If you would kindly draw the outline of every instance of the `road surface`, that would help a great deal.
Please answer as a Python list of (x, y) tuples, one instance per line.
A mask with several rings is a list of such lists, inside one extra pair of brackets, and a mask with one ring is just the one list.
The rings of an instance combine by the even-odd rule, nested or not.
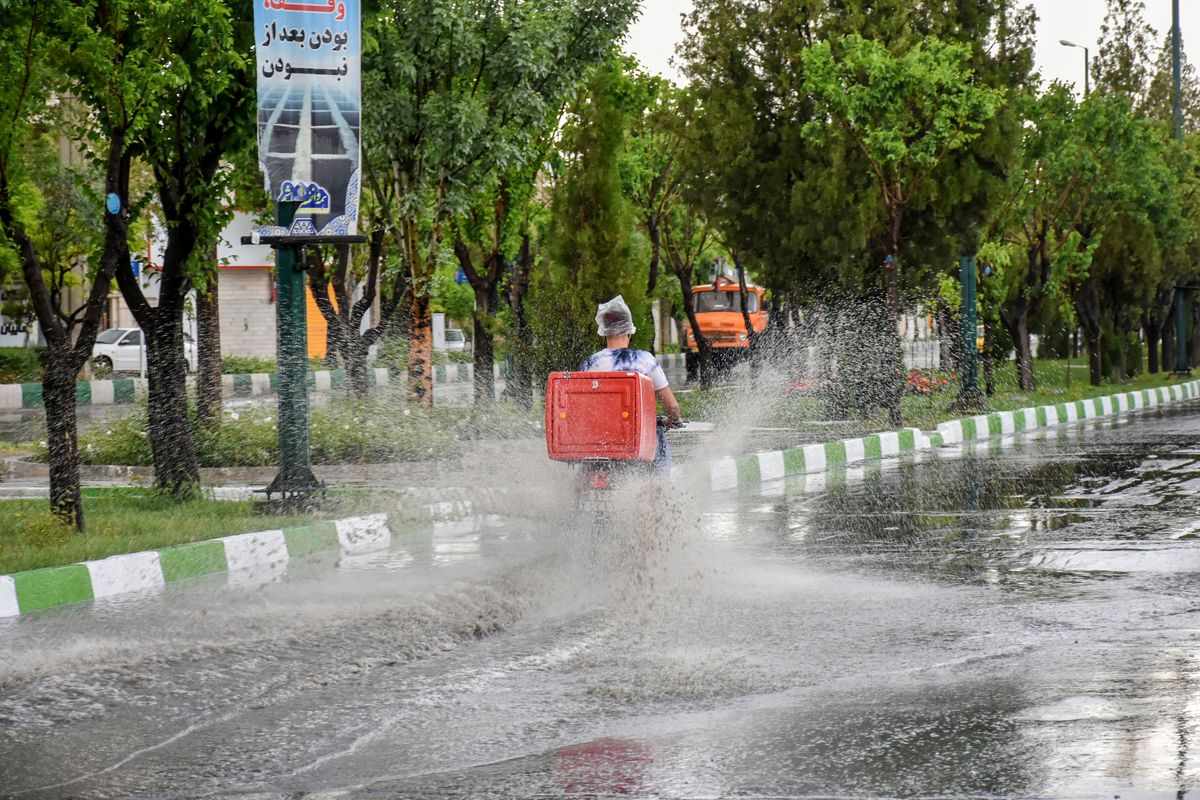
[[(279, 576), (236, 575), (170, 589), (166, 595), (45, 612), (0, 624), (0, 795), (20, 797), (315, 798), (972, 796), (977, 797), (1189, 797), (1200, 791), (1200, 408), (1193, 404), (1174, 411), (1029, 435), (800, 479), (747, 495), (710, 498), (650, 486), (631, 491), (613, 506), (612, 527), (600, 535), (570, 513), (569, 480), (546, 481), (517, 516), (486, 517), (398, 534), (393, 551), (354, 562), (292, 564)], [(511, 464), (513, 486), (522, 486), (523, 464)]]

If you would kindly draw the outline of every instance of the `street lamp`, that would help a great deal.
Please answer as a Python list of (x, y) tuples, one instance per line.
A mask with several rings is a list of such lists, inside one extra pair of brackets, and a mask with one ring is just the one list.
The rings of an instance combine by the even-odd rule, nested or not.
[(1089, 49), (1085, 46), (1079, 45), (1068, 40), (1062, 39), (1059, 43), (1066, 47), (1084, 49), (1085, 65), (1085, 89), (1084, 94), (1085, 98), (1090, 94), (1090, 60)]

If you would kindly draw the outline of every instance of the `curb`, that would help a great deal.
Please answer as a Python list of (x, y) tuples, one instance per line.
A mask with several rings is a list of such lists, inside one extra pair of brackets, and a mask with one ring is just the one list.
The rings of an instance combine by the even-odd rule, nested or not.
[[(78, 381), (76, 385), (76, 406), (106, 406), (132, 404), (146, 398), (148, 394), (147, 380), (140, 378), (111, 380)], [(276, 393), (277, 373), (222, 374), (222, 394), (224, 399), (259, 397)], [(38, 382), (15, 384), (0, 384), (0, 411), (39, 408), (43, 405), (42, 383)], [(319, 370), (307, 372), (306, 384), (310, 392), (319, 393), (340, 390), (349, 385), (346, 370)], [(473, 363), (455, 363), (434, 365), (432, 378), (435, 384), (445, 385), (467, 383), (474, 380)], [(376, 367), (367, 369), (368, 384), (373, 388), (393, 385), (404, 377), (399, 373), (394, 374), (387, 368)], [(657, 357), (665, 370), (678, 372), (685, 369), (684, 355), (680, 354), (664, 354)], [(497, 363), (492, 366), (495, 379), (508, 377), (507, 363)], [(194, 377), (189, 377), (189, 387), (194, 387)]]
[(1074, 422), (1121, 415), (1171, 404), (1200, 397), (1200, 379), (1189, 382), (1065, 403), (978, 415), (941, 423), (935, 431), (926, 433), (914, 427), (849, 439), (838, 440), (779, 451), (766, 451), (738, 457), (724, 457), (708, 464), (709, 487), (712, 492), (743, 488), (796, 475), (824, 472), (831, 466), (850, 464), (949, 445), (978, 441), (1025, 431), (1050, 428)]
[[(148, 382), (140, 377), (126, 379), (82, 381), (76, 382), (76, 406), (106, 406), (134, 404), (148, 396)], [(224, 399), (256, 397), (276, 393), (277, 373), (222, 374), (222, 394)], [(0, 384), (0, 411), (39, 408), (43, 406), (43, 391), (41, 382), (15, 384)], [(349, 384), (345, 370), (320, 370), (307, 372), (306, 384), (310, 392), (320, 393), (343, 389)], [(474, 372), (472, 364), (435, 365), (433, 379), (436, 384), (453, 384), (473, 381)], [(367, 373), (369, 387), (388, 386), (394, 383), (392, 373), (386, 368), (368, 368)], [(494, 364), (494, 375), (498, 379), (507, 375), (506, 365)], [(189, 388), (194, 388), (194, 377), (189, 377)]]
[(309, 526), (253, 532), (177, 545), (158, 550), (116, 555), (98, 560), (0, 575), (0, 618), (16, 616), (53, 607), (90, 600), (103, 599), (134, 592), (161, 592), (166, 584), (227, 571), (231, 582), (241, 583), (266, 581), (282, 573), (290, 559), (337, 548), (342, 556), (362, 555), (390, 547), (391, 537), (386, 513), (316, 523)]

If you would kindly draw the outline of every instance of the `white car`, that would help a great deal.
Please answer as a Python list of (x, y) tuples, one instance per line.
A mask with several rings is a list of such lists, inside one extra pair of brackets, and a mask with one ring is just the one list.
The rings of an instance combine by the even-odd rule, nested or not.
[[(93, 367), (99, 371), (110, 372), (140, 372), (145, 364), (144, 344), (142, 330), (135, 328), (113, 328), (101, 332), (97, 336), (92, 355)], [(191, 336), (184, 332), (184, 347), (189, 373), (196, 370), (197, 356), (195, 343)]]
[(444, 333), (445, 337), (445, 342), (444, 351), (449, 352), (468, 352), (472, 349), (470, 343), (466, 340), (464, 332), (460, 329), (447, 328)]

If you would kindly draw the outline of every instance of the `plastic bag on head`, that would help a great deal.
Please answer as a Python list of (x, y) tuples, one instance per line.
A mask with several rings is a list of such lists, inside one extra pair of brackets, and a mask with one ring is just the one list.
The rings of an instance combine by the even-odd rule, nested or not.
[(637, 332), (633, 322), (632, 313), (620, 294), (610, 300), (599, 305), (597, 314), (595, 319), (598, 327), (598, 335), (606, 337), (624, 335), (632, 335)]

